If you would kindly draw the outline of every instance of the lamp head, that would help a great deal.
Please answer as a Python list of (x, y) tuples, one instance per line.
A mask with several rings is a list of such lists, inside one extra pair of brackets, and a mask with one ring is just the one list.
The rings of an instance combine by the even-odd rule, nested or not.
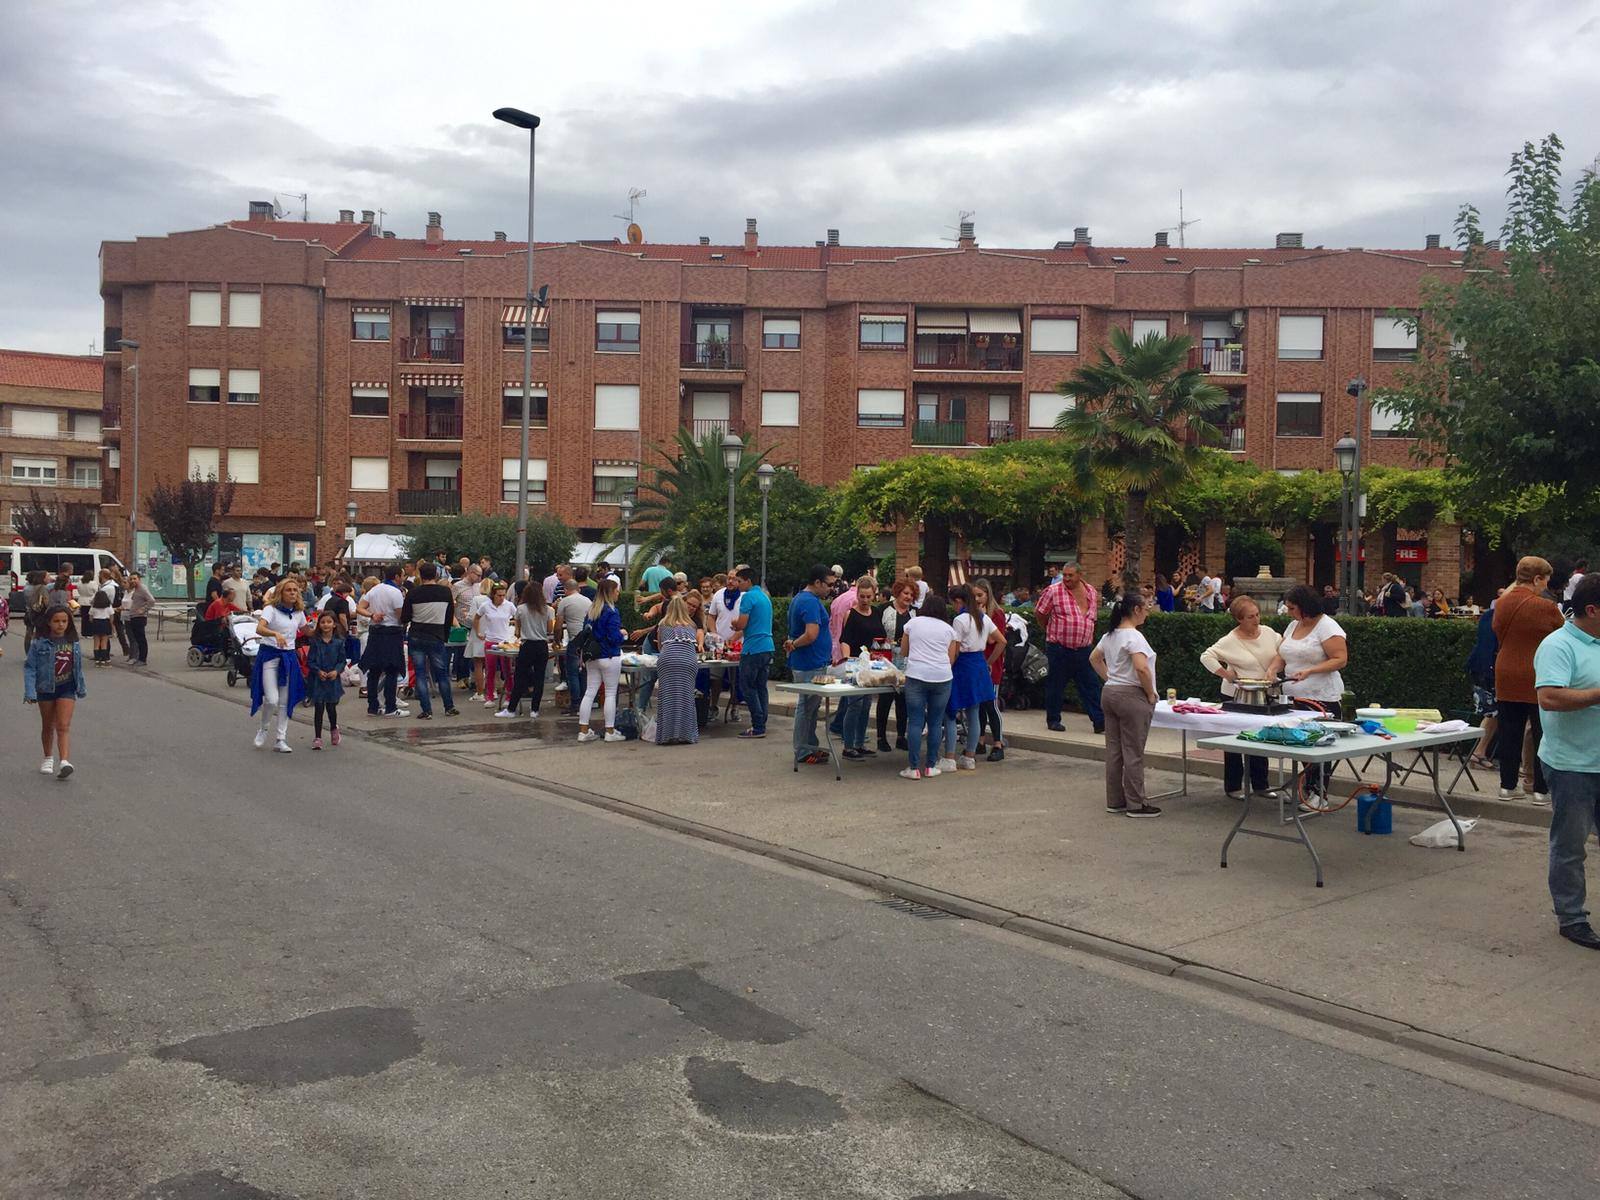
[(724, 434), (721, 443), (722, 454), (725, 467), (731, 472), (736, 470), (741, 460), (744, 447), (742, 440), (733, 432), (729, 431)]
[(347, 520), (347, 524), (355, 524), (358, 508), (357, 503), (351, 500), (346, 503), (345, 509)]
[(1333, 448), (1336, 461), (1339, 471), (1346, 476), (1350, 475), (1354, 469), (1358, 447), (1353, 437), (1347, 433), (1335, 443)]
[(116, 344), (119, 348), (129, 350), (138, 351), (140, 347), (140, 343), (136, 340), (132, 339), (123, 338), (117, 340)]
[(540, 117), (516, 108), (508, 107), (503, 107), (494, 110), (492, 115), (496, 119), (518, 127), (530, 130), (536, 129), (540, 124)]
[(624, 523), (630, 521), (634, 511), (634, 503), (632, 499), (628, 497), (624, 497), (619, 504), (620, 514)]
[(762, 463), (757, 469), (756, 474), (760, 491), (764, 494), (770, 491), (776, 472), (775, 468), (769, 463)]
[(1368, 389), (1368, 385), (1364, 378), (1358, 376), (1352, 379), (1348, 384), (1346, 390), (1349, 395), (1358, 399)]

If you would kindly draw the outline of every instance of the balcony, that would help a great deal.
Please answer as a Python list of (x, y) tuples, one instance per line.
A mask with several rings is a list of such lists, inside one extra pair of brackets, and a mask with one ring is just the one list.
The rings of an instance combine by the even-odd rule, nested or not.
[(697, 443), (708, 436), (715, 435), (720, 437), (730, 431), (737, 432), (730, 417), (703, 417), (690, 419), (684, 423)]
[(73, 430), (59, 430), (48, 432), (32, 432), (24, 430), (20, 431), (10, 425), (0, 425), (0, 437), (30, 440), (53, 441), (67, 441), (99, 445), (101, 439), (99, 430), (92, 433)]
[(1004, 335), (987, 335), (955, 336), (935, 334), (919, 334), (916, 339), (914, 367), (922, 370), (1021, 371), (1023, 350), (1020, 345), (1005, 346)]
[(684, 368), (713, 371), (741, 371), (746, 368), (743, 344), (728, 342), (690, 342), (681, 344), (680, 366)]
[(1018, 434), (1016, 423), (1009, 421), (991, 421), (987, 422), (987, 433), (988, 443), (993, 445), (1017, 440)]
[(409, 363), (434, 363), (461, 364), (464, 360), (464, 338), (457, 334), (425, 333), (402, 338), (402, 360)]
[(960, 421), (915, 420), (912, 429), (912, 444), (922, 446), (963, 446), (968, 444), (966, 422)]
[(120, 353), (121, 349), (118, 343), (123, 337), (122, 326), (105, 326), (104, 335), (101, 345), (104, 353)]
[(102, 432), (109, 429), (121, 429), (121, 408), (120, 401), (104, 401), (102, 407)]
[(402, 413), (397, 416), (396, 437), (402, 440), (429, 440), (460, 441), (463, 435), (463, 415), (459, 412), (429, 412), (425, 413)]
[(458, 515), (461, 511), (461, 493), (457, 490), (411, 489), (399, 489), (397, 493), (397, 512), (403, 515)]
[(1223, 448), (1229, 452), (1243, 453), (1245, 449), (1245, 429), (1241, 426), (1233, 426), (1223, 430)]
[(1189, 367), (1201, 369), (1211, 375), (1245, 375), (1245, 358), (1244, 349), (1239, 346), (1202, 346), (1191, 349)]

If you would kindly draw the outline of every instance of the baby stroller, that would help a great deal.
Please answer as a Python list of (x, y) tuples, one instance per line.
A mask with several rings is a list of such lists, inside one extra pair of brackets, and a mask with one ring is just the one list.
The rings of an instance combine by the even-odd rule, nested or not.
[(247, 613), (233, 613), (228, 616), (225, 623), (226, 653), (229, 661), (227, 682), (230, 687), (235, 686), (240, 678), (248, 678), (253, 672), (253, 665), (261, 640), (257, 630), (257, 617)]
[(1048, 673), (1048, 661), (1042, 651), (1031, 643), (1023, 643), (1020, 632), (1013, 627), (1007, 630), (1007, 644), (1000, 690), (1002, 705), (1005, 710), (1025, 710), (1031, 706), (1035, 694)]
[(190, 645), (186, 657), (187, 665), (193, 668), (225, 665), (228, 658), (226, 651), (224, 621), (219, 619), (207, 621), (203, 618), (204, 607), (197, 603), (195, 620), (191, 627)]

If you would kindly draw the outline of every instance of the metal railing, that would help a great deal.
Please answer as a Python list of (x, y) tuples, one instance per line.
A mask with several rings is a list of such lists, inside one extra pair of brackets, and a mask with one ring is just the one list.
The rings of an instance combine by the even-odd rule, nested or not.
[(1010, 421), (992, 421), (987, 422), (987, 438), (990, 445), (1016, 440), (1018, 436), (1016, 424)]
[(109, 429), (121, 429), (121, 408), (120, 401), (105, 401), (102, 405), (102, 431)]
[(1245, 375), (1245, 354), (1243, 348), (1234, 346), (1210, 347), (1202, 347), (1191, 348), (1190, 357), (1190, 368), (1199, 368), (1210, 374), (1221, 375)]
[(1235, 426), (1224, 430), (1224, 449), (1233, 452), (1243, 452), (1245, 448), (1245, 431), (1243, 427)]
[(743, 370), (745, 366), (744, 347), (740, 343), (690, 342), (681, 344), (680, 366), (706, 370)]
[(402, 352), (404, 360), (410, 362), (429, 362), (462, 363), (464, 359), (464, 338), (459, 335), (435, 333), (409, 336), (403, 340)]
[(1019, 371), (1022, 364), (1022, 349), (1020, 345), (1006, 346), (1002, 339), (1004, 335), (986, 335), (990, 340), (983, 346), (973, 339), (960, 341), (943, 339), (930, 335), (917, 335), (914, 366), (918, 369), (943, 369), (989, 371)]
[(463, 435), (463, 417), (461, 413), (402, 413), (398, 415), (396, 436), (403, 440), (460, 440)]
[(50, 432), (20, 432), (12, 426), (0, 425), (0, 437), (53, 441), (71, 441), (98, 444), (100, 440), (100, 432), (89, 433), (73, 430), (58, 430)]
[(399, 489), (397, 493), (397, 512), (403, 515), (450, 515), (459, 514), (461, 510), (461, 493), (457, 490), (411, 489)]
[(961, 421), (916, 420), (913, 425), (912, 434), (912, 444), (928, 446), (961, 446), (967, 444), (966, 423)]
[(730, 418), (693, 418), (688, 424), (695, 440), (699, 441), (713, 434), (720, 436), (732, 430), (732, 423)]

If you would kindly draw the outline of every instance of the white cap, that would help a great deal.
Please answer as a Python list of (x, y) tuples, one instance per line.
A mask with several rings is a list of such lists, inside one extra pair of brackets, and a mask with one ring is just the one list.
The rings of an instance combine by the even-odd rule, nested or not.
[(841, 576), (845, 573), (842, 565), (834, 564), (831, 569), (834, 574)]

